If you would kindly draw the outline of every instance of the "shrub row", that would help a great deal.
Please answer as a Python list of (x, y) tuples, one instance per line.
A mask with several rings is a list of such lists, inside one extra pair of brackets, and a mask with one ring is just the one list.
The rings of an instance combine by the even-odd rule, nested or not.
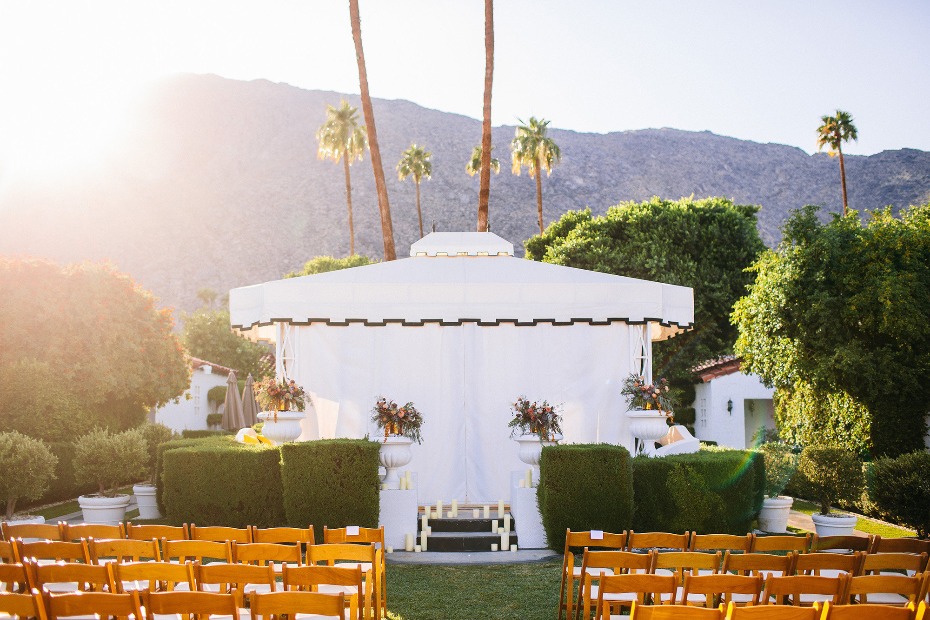
[(80, 482), (74, 478), (73, 461), (75, 450), (74, 444), (69, 442), (48, 442), (48, 447), (58, 459), (55, 469), (55, 476), (50, 482), (48, 490), (36, 501), (28, 502), (24, 501), (19, 504), (20, 509), (74, 499), (76, 496), (96, 492), (96, 486), (93, 481), (86, 481)]
[(884, 519), (909, 526), (917, 530), (917, 537), (926, 538), (930, 535), (930, 452), (924, 451), (902, 455), (894, 458), (881, 458), (874, 461), (868, 469), (868, 489), (869, 499)]

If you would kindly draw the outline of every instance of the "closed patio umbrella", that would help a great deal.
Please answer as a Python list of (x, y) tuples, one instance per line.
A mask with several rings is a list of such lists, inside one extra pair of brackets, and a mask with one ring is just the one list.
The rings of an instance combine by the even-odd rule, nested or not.
[(242, 409), (244, 426), (251, 426), (257, 423), (258, 419), (256, 415), (260, 412), (260, 408), (255, 398), (253, 386), (254, 380), (250, 373), (246, 380), (242, 396)]
[(237, 431), (244, 426), (242, 414), (242, 402), (238, 390), (237, 379), (235, 373), (231, 371), (228, 376), (226, 398), (224, 404), (224, 412), (222, 420), (222, 425), (223, 429), (231, 431)]

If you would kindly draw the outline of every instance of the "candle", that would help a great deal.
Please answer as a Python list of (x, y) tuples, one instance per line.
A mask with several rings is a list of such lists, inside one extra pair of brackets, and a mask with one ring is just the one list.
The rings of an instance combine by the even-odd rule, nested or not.
[(516, 552), (518, 550), (516, 542), (515, 544), (511, 545), (511, 550), (512, 552)]
[(428, 526), (428, 517), (425, 513), (421, 518), (421, 530), (425, 530)]
[(425, 530), (428, 535), (432, 535), (432, 527), (427, 527), (426, 530)]
[(491, 521), (491, 530), (493, 533), (497, 533), (498, 529), (498, 520), (496, 519)]
[(454, 518), (458, 518), (458, 503), (456, 499), (453, 499), (452, 502), (451, 507), (452, 515), (450, 515)]
[(414, 539), (413, 534), (407, 533), (409, 534), (405, 534), (405, 551), (409, 552), (414, 550)]
[(491, 551), (494, 552), (498, 551), (498, 545), (496, 544), (491, 544)]
[(478, 519), (480, 516), (480, 510), (476, 508), (474, 509), (473, 510), (473, 517), (474, 519)]
[(437, 506), (436, 511), (438, 512), (440, 519), (443, 514), (443, 504), (442, 500), (437, 501)]
[(406, 484), (406, 486), (408, 490), (412, 489), (412, 475), (410, 470), (407, 470), (405, 474)]
[(505, 510), (504, 506), (505, 504), (503, 499), (500, 499), (498, 503), (498, 518), (502, 518), (504, 514)]
[(421, 532), (420, 539), (420, 546), (424, 552), (427, 550), (427, 542), (428, 534), (426, 530), (425, 530)]
[(505, 533), (505, 531), (503, 527), (499, 527), (497, 533), (499, 535)]
[(500, 536), (501, 534), (501, 547), (500, 547), (502, 551), (507, 551), (509, 548), (509, 541), (510, 535), (502, 530)]
[(414, 552), (419, 553), (423, 550), (422, 549), (421, 545), (415, 545), (414, 550)]
[(512, 517), (509, 513), (504, 515), (504, 531), (508, 533), (511, 531), (511, 521)]
[(406, 490), (406, 479), (404, 478), (400, 478), (399, 483), (399, 490)]
[(388, 489), (388, 485), (385, 483), (384, 482), (381, 486), (381, 490), (386, 490)]
[(488, 505), (484, 505), (483, 510), (483, 518), (486, 519), (490, 518), (490, 506)]
[(532, 488), (533, 484), (533, 474), (532, 467), (526, 471), (525, 478), (525, 486), (528, 488)]
[(519, 482), (519, 488), (524, 488), (526, 487), (526, 483), (525, 479), (521, 479)]
[(435, 520), (440, 518), (440, 514), (437, 511), (433, 510), (432, 512), (431, 519), (433, 519)]
[(385, 549), (386, 553), (391, 554), (393, 553), (393, 547), (387, 546)]
[(454, 515), (453, 511), (449, 510), (451, 511), (447, 511), (447, 518), (451, 519), (452, 517), (453, 519)]

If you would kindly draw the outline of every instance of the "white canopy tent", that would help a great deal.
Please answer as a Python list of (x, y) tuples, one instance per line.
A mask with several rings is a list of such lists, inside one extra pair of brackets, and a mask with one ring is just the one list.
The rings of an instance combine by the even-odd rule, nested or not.
[(401, 403), (412, 401), (424, 415), (423, 445), (413, 445), (413, 459), (408, 468), (417, 474), (419, 495), (425, 501), (454, 497), (482, 503), (509, 496), (510, 472), (526, 470), (517, 457), (517, 444), (509, 439), (510, 405), (520, 396), (562, 405), (565, 442), (615, 442), (632, 449), (620, 384), (631, 371), (651, 374), (651, 343), (691, 327), (694, 318), (692, 289), (513, 258), (513, 245), (491, 233), (432, 233), (410, 247), (412, 258), (240, 288), (230, 291), (231, 325), (252, 337), (275, 341), (279, 371), (311, 391), (316, 412), (306, 419), (302, 439), (379, 436), (370, 418), (373, 405), (380, 395)]

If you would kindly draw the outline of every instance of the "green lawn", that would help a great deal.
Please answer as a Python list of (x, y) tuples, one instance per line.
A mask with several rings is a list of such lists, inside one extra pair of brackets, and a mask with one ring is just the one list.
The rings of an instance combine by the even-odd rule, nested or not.
[[(875, 535), (879, 535), (883, 537), (901, 537), (916, 536), (916, 531), (893, 525), (865, 517), (859, 516), (856, 527), (856, 530)], [(810, 515), (820, 510), (817, 504), (804, 500), (795, 498), (792, 509), (802, 513)]]
[[(59, 517), (81, 511), (77, 499), (73, 500), (68, 501), (37, 508), (27, 510), (31, 514), (43, 516), (47, 522), (55, 522)], [(132, 484), (117, 490), (118, 494), (132, 494)], [(127, 515), (127, 519), (138, 515), (137, 509), (132, 509)]]

